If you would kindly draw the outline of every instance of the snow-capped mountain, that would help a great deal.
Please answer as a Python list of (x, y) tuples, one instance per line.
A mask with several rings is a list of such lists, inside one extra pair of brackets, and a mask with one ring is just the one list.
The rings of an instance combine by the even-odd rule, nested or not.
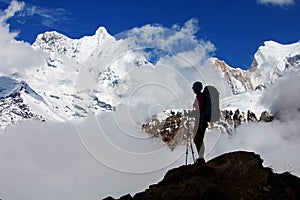
[(275, 80), (280, 77), (287, 73), (291, 69), (300, 67), (300, 42), (285, 45), (272, 41), (266, 41), (263, 45), (259, 47), (256, 53), (255, 53), (253, 61), (249, 70), (243, 70), (239, 68), (233, 68), (228, 65), (223, 61), (221, 61), (216, 58), (212, 59), (212, 61), (216, 68), (220, 70), (223, 74), (232, 90), (233, 94), (237, 94), (245, 91), (262, 89), (274, 83)]
[(251, 77), (252, 84), (255, 88), (261, 85), (263, 86), (267, 86), (273, 83), (277, 78), (282, 76), (288, 71), (293, 68), (300, 68), (300, 42), (292, 44), (284, 45), (277, 43), (273, 41), (266, 41), (263, 46), (259, 47), (258, 51), (254, 54), (254, 59), (249, 72)]
[(51, 55), (51, 53), (54, 54), (64, 55), (70, 58), (74, 58), (78, 62), (82, 63), (89, 57), (90, 57), (95, 49), (107, 40), (112, 39), (112, 37), (107, 31), (104, 27), (99, 27), (94, 35), (90, 36), (85, 36), (79, 39), (72, 39), (62, 34), (55, 31), (46, 32), (38, 35), (35, 41), (31, 46), (36, 49), (41, 49)]
[(24, 96), (27, 99), (31, 98), (34, 101), (45, 103), (42, 97), (36, 93), (35, 93), (33, 89), (29, 87), (27, 83), (23, 81), (19, 82), (15, 80), (8, 77), (0, 77), (0, 129), (2, 129), (9, 125), (14, 124), (25, 119), (32, 119), (44, 121), (43, 115), (36, 114), (33, 110), (22, 97)]
[(228, 65), (223, 61), (216, 59), (218, 58), (215, 58), (211, 59), (212, 63), (222, 74), (225, 79), (226, 79), (229, 86), (230, 87), (233, 94), (239, 94), (239, 93), (254, 89), (249, 76), (248, 75), (247, 70), (243, 70), (239, 68), (233, 68)]
[[(0, 78), (1, 86), (1, 101), (5, 101), (12, 96), (10, 93), (14, 94), (16, 89), (10, 85), (23, 85), (20, 90), (26, 86), (26, 90), (18, 95), (14, 95), (17, 101), (21, 101), (37, 115), (42, 116), (45, 120), (64, 121), (75, 120), (84, 118), (102, 111), (112, 111), (114, 108), (112, 104), (114, 100), (113, 96), (117, 89), (120, 93), (122, 87), (126, 89), (126, 84), (122, 84), (126, 78), (124, 73), (132, 68), (139, 67), (148, 63), (144, 57), (138, 52), (126, 52), (127, 54), (120, 59), (116, 59), (116, 63), (110, 63), (110, 67), (106, 65), (116, 56), (123, 53), (125, 44), (122, 40), (117, 41), (107, 32), (105, 28), (100, 27), (93, 36), (85, 36), (79, 39), (73, 39), (54, 31), (38, 35), (36, 41), (32, 44), (32, 48), (37, 51), (42, 51), (46, 56), (45, 62), (39, 66), (34, 66), (25, 73), (22, 77), (13, 75), (11, 80), (17, 82), (13, 84), (7, 84), (6, 77)], [(39, 100), (28, 97), (27, 93), (28, 87), (35, 94), (41, 98)], [(0, 107), (3, 112), (12, 113), (9, 111), (5, 110), (7, 103), (2, 103)], [(23, 115), (23, 119), (28, 119), (27, 115)], [(19, 120), (9, 120), (13, 123)], [(2, 128), (9, 124), (8, 122), (2, 126)]]
[[(85, 36), (79, 39), (72, 39), (64, 35), (54, 31), (45, 33), (38, 35), (36, 40), (31, 47), (37, 51), (42, 51), (46, 56), (45, 62), (39, 66), (34, 66), (29, 70), (27, 70), (24, 76), (16, 78), (4, 77), (0, 77), (1, 87), (1, 98), (0, 113), (2, 117), (1, 128), (18, 121), (30, 118), (45, 120), (65, 121), (84, 118), (90, 115), (93, 115), (103, 111), (112, 111), (126, 93), (133, 86), (126, 74), (134, 69), (139, 69), (143, 67), (147, 69), (156, 67), (150, 63), (142, 52), (134, 50), (128, 50), (129, 44), (124, 40), (120, 39), (118, 40), (109, 34), (104, 27), (100, 27), (93, 36)], [(250, 69), (248, 70), (236, 69), (229, 66), (223, 61), (221, 61), (216, 58), (211, 59), (211, 67), (217, 69), (222, 77), (225, 78), (234, 95), (238, 95), (247, 91), (254, 91), (262, 88), (267, 87), (280, 77), (293, 68), (299, 68), (300, 64), (300, 42), (288, 45), (284, 45), (271, 41), (267, 41), (257, 51)], [(236, 107), (234, 103), (234, 97), (229, 97), (230, 100), (223, 99), (223, 108), (230, 107)], [(249, 100), (249, 107), (253, 106), (252, 100)], [(19, 117), (14, 117), (16, 112)]]

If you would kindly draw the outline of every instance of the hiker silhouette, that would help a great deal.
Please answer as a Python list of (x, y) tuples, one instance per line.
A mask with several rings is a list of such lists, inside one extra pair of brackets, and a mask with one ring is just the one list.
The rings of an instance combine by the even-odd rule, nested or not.
[(203, 89), (203, 86), (201, 82), (197, 81), (193, 84), (192, 88), (196, 96), (193, 106), (193, 110), (189, 112), (189, 116), (195, 118), (194, 133), (195, 134), (194, 141), (195, 144), (198, 152), (199, 158), (203, 158), (204, 157), (204, 153), (205, 147), (203, 141), (206, 129), (208, 126), (208, 122), (214, 122), (218, 121), (220, 116), (219, 101), (219, 93), (217, 89), (213, 86), (207, 86)]

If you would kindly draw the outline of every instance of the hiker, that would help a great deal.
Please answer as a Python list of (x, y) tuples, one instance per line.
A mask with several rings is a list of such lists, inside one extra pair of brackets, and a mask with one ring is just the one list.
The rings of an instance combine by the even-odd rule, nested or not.
[(201, 82), (196, 81), (193, 85), (192, 88), (195, 94), (196, 94), (196, 98), (194, 103), (193, 106), (193, 111), (191, 111), (192, 116), (195, 117), (194, 134), (195, 134), (194, 141), (195, 144), (198, 152), (199, 158), (203, 158), (204, 156), (204, 147), (203, 142), (205, 131), (208, 126), (208, 122), (205, 118), (205, 94), (201, 92), (203, 87)]
[(197, 81), (193, 85), (192, 89), (196, 95), (196, 99), (195, 99), (193, 111), (190, 112), (194, 114), (192, 114), (195, 118), (195, 122), (194, 131), (195, 135), (194, 142), (197, 148), (198, 154), (199, 154), (199, 158), (203, 158), (204, 156), (204, 144), (203, 142), (205, 131), (208, 126), (208, 122), (215, 122), (219, 121), (221, 115), (220, 106), (219, 95), (219, 91), (215, 87), (210, 85), (206, 86), (203, 90), (203, 92), (201, 92), (203, 87), (201, 82)]
[(220, 117), (220, 110), (219, 93), (216, 87), (212, 86), (211, 85), (207, 86), (203, 89), (203, 86), (201, 82), (198, 81), (193, 84), (192, 88), (193, 90), (196, 95), (196, 97), (195, 101), (193, 105), (193, 110), (188, 113), (188, 116), (193, 117), (195, 118), (194, 131), (195, 136), (194, 138), (194, 142), (196, 146), (198, 152), (199, 158), (203, 158), (204, 156), (204, 150), (205, 148), (203, 142), (206, 129), (208, 126), (208, 122), (213, 123), (219, 121)]

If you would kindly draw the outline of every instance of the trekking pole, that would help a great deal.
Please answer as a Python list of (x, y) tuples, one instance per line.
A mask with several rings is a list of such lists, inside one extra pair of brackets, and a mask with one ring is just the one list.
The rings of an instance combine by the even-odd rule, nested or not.
[[(186, 138), (186, 164), (187, 166), (188, 156), (188, 142), (189, 144), (188, 137), (188, 133), (187, 131), (185, 136)], [(186, 123), (188, 123), (188, 116), (186, 116)], [(189, 126), (184, 127), (186, 128)]]
[(191, 140), (190, 143), (192, 154), (194, 164), (195, 162), (195, 158), (193, 149)]
[(188, 137), (186, 140), (186, 164), (187, 166), (188, 156)]
[(194, 151), (192, 145), (192, 134), (190, 133), (189, 126), (189, 119), (187, 115), (186, 122), (187, 120), (187, 125), (186, 130), (187, 128), (186, 137), (186, 164), (187, 166), (188, 156), (188, 152), (189, 146), (190, 144), (192, 155), (193, 161), (195, 164), (195, 160)]
[(188, 119), (188, 123), (187, 128), (188, 128), (189, 140), (191, 148), (192, 155), (193, 159), (194, 164), (195, 163), (195, 159), (194, 152), (192, 144), (192, 134), (190, 133), (189, 122), (189, 118), (186, 119)]

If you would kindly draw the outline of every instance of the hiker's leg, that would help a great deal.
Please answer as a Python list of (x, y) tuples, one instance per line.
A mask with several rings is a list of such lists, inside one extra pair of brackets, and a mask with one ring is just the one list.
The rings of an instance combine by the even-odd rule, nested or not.
[(204, 143), (203, 143), (200, 148), (200, 150), (198, 150), (198, 152), (199, 158), (203, 158), (204, 159), (205, 146)]
[[(203, 128), (201, 128), (200, 125), (197, 131), (196, 135), (194, 139), (194, 142), (196, 146), (198, 153), (199, 155), (201, 147), (203, 146), (203, 142), (204, 136)], [(199, 156), (200, 158), (200, 155)]]
[(200, 133), (201, 132), (197, 132), (197, 133), (194, 139), (194, 142), (196, 146), (198, 152), (198, 154), (201, 147), (203, 142), (203, 138)]
[(203, 158), (204, 156), (205, 147), (204, 144), (203, 140), (204, 140), (205, 131), (208, 125), (206, 121), (201, 120), (200, 121), (196, 135), (194, 139), (194, 142), (196, 146), (198, 152), (199, 158)]

